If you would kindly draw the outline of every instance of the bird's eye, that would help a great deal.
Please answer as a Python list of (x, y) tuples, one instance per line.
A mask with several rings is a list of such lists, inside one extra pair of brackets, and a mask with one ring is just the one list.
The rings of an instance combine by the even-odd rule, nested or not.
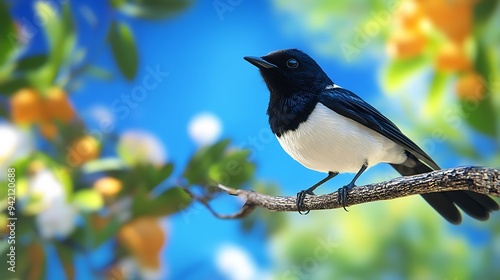
[(299, 64), (297, 60), (293, 58), (289, 59), (287, 62), (287, 66), (290, 68), (297, 68)]

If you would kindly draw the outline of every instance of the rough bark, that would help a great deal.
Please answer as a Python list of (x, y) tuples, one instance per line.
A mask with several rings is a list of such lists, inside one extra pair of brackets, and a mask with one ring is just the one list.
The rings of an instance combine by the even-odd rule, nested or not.
[[(392, 180), (383, 182), (356, 187), (349, 191), (346, 202), (348, 206), (376, 201), (387, 200), (413, 195), (444, 191), (463, 190), (467, 190), (483, 194), (500, 197), (500, 169), (468, 166), (448, 169), (439, 170), (428, 173), (404, 177), (399, 177)], [(228, 215), (219, 214), (214, 211), (206, 201), (200, 201), (216, 216), (222, 219), (235, 219), (245, 217), (257, 207), (262, 207), (272, 211), (297, 211), (295, 196), (271, 196), (247, 190), (237, 189), (233, 189), (219, 184), (218, 188), (227, 193), (241, 198), (246, 202), (238, 212)], [(307, 195), (304, 202), (305, 209), (310, 210), (320, 210), (342, 208), (338, 200), (338, 192), (336, 191), (328, 194), (316, 196)]]

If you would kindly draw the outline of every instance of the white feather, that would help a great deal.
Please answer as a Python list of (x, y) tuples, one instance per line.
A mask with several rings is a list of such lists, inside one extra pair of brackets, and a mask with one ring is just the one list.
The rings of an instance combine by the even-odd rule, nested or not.
[(328, 85), (325, 87), (325, 91), (326, 90), (337, 88), (341, 88), (339, 85), (335, 84), (330, 84), (332, 85)]
[(366, 161), (371, 167), (379, 162), (400, 163), (405, 161), (407, 157), (404, 153), (404, 149), (392, 141), (376, 132), (350, 119), (336, 113), (319, 102), (305, 123), (303, 121), (295, 131), (289, 131), (278, 137), (278, 141), (286, 152), (297, 161), (309, 169), (324, 172), (357, 172)]

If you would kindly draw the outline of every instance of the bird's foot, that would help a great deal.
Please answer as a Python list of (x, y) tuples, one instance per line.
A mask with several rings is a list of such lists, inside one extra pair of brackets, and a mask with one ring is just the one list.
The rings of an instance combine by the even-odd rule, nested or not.
[(355, 187), (355, 185), (354, 183), (350, 183), (347, 185), (343, 186), (343, 187), (338, 189), (338, 200), (339, 204), (341, 204), (345, 211), (348, 212), (348, 211), (346, 208), (347, 204), (346, 204), (348, 193), (351, 189)]
[(297, 193), (296, 204), (299, 214), (303, 215), (307, 215), (310, 211), (310, 210), (305, 211), (307, 212), (303, 212), (304, 210), (304, 202), (306, 195), (306, 194), (311, 195), (315, 195), (312, 190), (306, 189), (308, 190), (303, 190)]

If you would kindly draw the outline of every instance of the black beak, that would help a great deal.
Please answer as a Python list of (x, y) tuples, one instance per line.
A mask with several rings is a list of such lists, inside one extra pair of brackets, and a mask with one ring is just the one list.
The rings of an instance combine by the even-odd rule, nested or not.
[(258, 57), (247, 56), (243, 58), (260, 69), (268, 69), (277, 68), (277, 66), (259, 57)]

